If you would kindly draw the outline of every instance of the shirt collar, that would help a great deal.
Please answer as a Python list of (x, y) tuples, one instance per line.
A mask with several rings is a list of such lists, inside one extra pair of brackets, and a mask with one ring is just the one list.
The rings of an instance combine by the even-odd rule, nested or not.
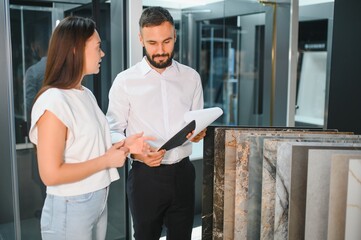
[[(141, 62), (141, 71), (143, 75), (145, 75), (152, 70), (152, 68), (149, 64), (146, 59), (146, 56), (144, 56)], [(172, 70), (173, 69), (178, 72), (180, 71), (179, 68), (178, 63), (173, 59), (172, 58), (172, 63), (168, 68), (167, 66), (166, 71), (168, 70)]]

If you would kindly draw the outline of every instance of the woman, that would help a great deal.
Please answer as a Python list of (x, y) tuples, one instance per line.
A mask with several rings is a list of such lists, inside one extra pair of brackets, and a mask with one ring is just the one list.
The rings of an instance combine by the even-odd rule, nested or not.
[(144, 141), (151, 139), (143, 137), (143, 133), (136, 134), (112, 146), (109, 127), (106, 118), (98, 106), (95, 98), (89, 89), (81, 85), (84, 75), (99, 73), (101, 58), (105, 55), (100, 46), (100, 38), (95, 28), (95, 23), (89, 19), (78, 17), (68, 17), (61, 21), (54, 31), (51, 38), (48, 53), (48, 57), (43, 85), (37, 96), (32, 109), (32, 121), (29, 135), (31, 141), (37, 146), (38, 165), (41, 178), (47, 188), (47, 196), (43, 207), (41, 219), (41, 231), (43, 239), (105, 239), (107, 223), (107, 205), (108, 185), (119, 178), (116, 167), (122, 167), (129, 153), (144, 153), (149, 147)]

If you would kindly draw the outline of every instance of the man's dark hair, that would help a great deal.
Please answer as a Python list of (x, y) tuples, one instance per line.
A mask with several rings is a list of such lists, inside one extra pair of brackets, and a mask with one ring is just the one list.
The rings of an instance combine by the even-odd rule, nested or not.
[(143, 11), (139, 21), (139, 26), (141, 30), (144, 27), (154, 26), (158, 26), (167, 21), (173, 25), (174, 27), (174, 22), (173, 18), (169, 12), (169, 11), (161, 7), (150, 7), (143, 10)]

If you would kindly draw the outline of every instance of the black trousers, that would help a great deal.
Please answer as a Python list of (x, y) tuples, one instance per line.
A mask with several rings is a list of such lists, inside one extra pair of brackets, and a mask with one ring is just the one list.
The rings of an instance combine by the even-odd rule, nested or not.
[(163, 223), (166, 227), (167, 231), (167, 240), (190, 240), (192, 231), (194, 214), (195, 190), (195, 169), (188, 157), (177, 163), (170, 165), (162, 165), (158, 167), (150, 167), (138, 161), (133, 161), (131, 169), (128, 176), (127, 187), (127, 194), (131, 213), (133, 218), (134, 236), (136, 240), (158, 240), (161, 234)]

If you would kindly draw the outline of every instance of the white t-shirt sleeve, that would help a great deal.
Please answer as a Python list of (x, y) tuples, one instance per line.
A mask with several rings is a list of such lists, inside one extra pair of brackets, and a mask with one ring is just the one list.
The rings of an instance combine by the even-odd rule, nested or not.
[(69, 110), (71, 113), (71, 109), (68, 103), (64, 97), (61, 92), (56, 89), (49, 89), (39, 96), (39, 97), (34, 104), (32, 109), (31, 116), (31, 126), (29, 134), (30, 141), (37, 145), (38, 134), (37, 123), (45, 111), (49, 111), (55, 115), (68, 129), (68, 131), (72, 129), (72, 124), (69, 120)]

